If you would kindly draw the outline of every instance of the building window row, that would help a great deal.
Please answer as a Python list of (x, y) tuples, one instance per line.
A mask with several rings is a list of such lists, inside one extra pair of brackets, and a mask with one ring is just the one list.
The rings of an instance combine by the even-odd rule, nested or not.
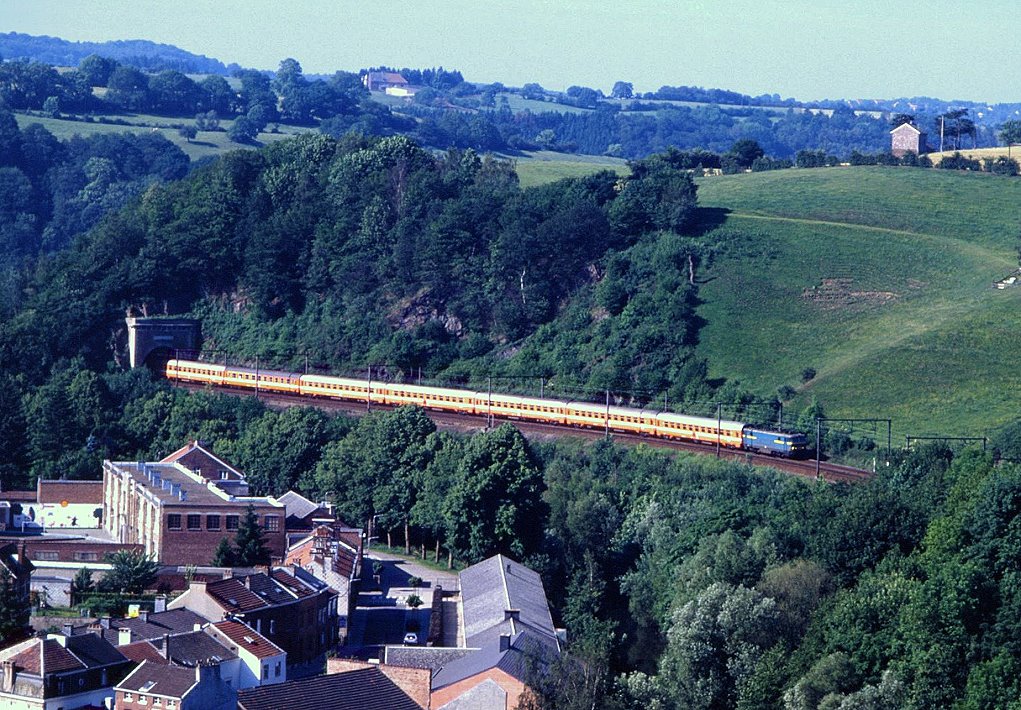
[[(206, 514), (205, 529), (211, 531), (220, 531), (223, 522), (227, 531), (236, 531), (239, 526), (239, 515), (222, 516), (218, 514)], [(202, 530), (202, 514), (188, 514), (186, 522), (188, 531), (197, 531)], [(167, 514), (167, 529), (172, 530), (181, 530), (183, 517), (181, 514)], [(267, 516), (267, 523), (269, 523), (269, 517), (273, 518), (272, 528), (267, 525), (267, 529), (274, 531), (279, 531), (279, 520), (277, 516)]]

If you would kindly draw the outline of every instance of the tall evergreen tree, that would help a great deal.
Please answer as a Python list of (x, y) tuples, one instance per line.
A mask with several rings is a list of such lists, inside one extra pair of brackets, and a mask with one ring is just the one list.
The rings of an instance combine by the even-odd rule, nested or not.
[(258, 520), (253, 506), (249, 505), (244, 518), (240, 523), (236, 534), (235, 543), (236, 553), (235, 566), (267, 565), (270, 561), (270, 552), (265, 546), (262, 527), (258, 524)]
[(15, 637), (19, 632), (26, 627), (30, 610), (30, 605), (28, 599), (19, 597), (15, 592), (15, 579), (6, 568), (0, 568), (0, 644)]
[(236, 553), (234, 548), (227, 537), (223, 537), (214, 552), (214, 556), (212, 560), (212, 565), (216, 567), (234, 567), (236, 560)]

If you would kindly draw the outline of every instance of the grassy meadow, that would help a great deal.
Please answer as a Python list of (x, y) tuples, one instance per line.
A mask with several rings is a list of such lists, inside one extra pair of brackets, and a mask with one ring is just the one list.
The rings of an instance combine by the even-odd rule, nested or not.
[[(901, 444), (905, 435), (983, 436), (1019, 415), (1012, 393), (1021, 390), (1021, 369), (1017, 368), (1013, 345), (1021, 325), (1021, 289), (995, 290), (991, 284), (1018, 266), (1017, 246), (1021, 200), (1021, 180), (986, 175), (907, 169), (844, 167), (714, 177), (700, 181), (700, 205), (729, 210), (722, 228), (728, 237), (719, 256), (703, 277), (701, 313), (708, 323), (701, 333), (700, 351), (709, 359), (713, 375), (736, 379), (765, 396), (788, 384), (798, 390), (793, 406), (799, 411), (815, 396), (831, 417), (892, 417), (895, 437)], [(818, 375), (807, 383), (800, 380), (804, 368), (814, 368)]]
[(627, 162), (622, 159), (608, 157), (581, 155), (572, 155), (547, 151), (538, 151), (516, 156), (503, 156), (514, 160), (521, 187), (529, 187), (549, 183), (564, 178), (585, 176), (603, 170), (612, 170), (622, 175), (628, 174)]
[[(126, 121), (128, 125), (120, 124), (77, 121), (16, 113), (15, 117), (20, 129), (37, 122), (61, 140), (65, 140), (75, 135), (86, 137), (94, 134), (131, 132), (135, 133), (158, 132), (182, 149), (192, 161), (209, 156), (216, 156), (232, 150), (259, 147), (242, 145), (232, 142), (227, 136), (226, 131), (233, 122), (229, 120), (220, 119), (221, 131), (200, 131), (195, 139), (189, 142), (171, 125), (192, 124), (191, 119), (139, 114), (132, 114), (109, 117)], [(281, 125), (278, 133), (262, 132), (257, 137), (259, 144), (274, 142), (311, 129), (302, 127)]]

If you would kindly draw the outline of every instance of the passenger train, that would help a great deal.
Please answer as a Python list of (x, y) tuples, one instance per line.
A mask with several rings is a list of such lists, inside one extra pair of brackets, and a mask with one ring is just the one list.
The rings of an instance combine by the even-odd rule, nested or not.
[(658, 411), (654, 409), (639, 409), (575, 401), (558, 400), (493, 393), (327, 376), (297, 374), (176, 359), (170, 359), (163, 372), (171, 380), (250, 389), (312, 397), (324, 397), (391, 406), (414, 405), (429, 409), (475, 415), (599, 429), (700, 443), (793, 458), (808, 454), (805, 434), (774, 428), (762, 428), (741, 422)]

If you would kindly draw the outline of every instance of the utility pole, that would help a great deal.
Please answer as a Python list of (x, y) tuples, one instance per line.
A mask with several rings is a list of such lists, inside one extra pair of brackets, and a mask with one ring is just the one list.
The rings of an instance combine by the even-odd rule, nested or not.
[(606, 393), (606, 399), (605, 422), (605, 436), (608, 440), (610, 436), (610, 417), (609, 412), (610, 402), (609, 391), (607, 388)]
[(944, 144), (944, 133), (945, 115), (941, 115), (940, 118), (941, 122), (940, 133), (940, 153), (943, 154)]
[(716, 455), (718, 459), (721, 455), (721, 440), (722, 432), (721, 434), (722, 416), (722, 402), (717, 402), (717, 436)]
[(821, 419), (817, 417), (816, 440), (816, 479), (821, 478), (821, 448), (820, 444), (821, 438)]

